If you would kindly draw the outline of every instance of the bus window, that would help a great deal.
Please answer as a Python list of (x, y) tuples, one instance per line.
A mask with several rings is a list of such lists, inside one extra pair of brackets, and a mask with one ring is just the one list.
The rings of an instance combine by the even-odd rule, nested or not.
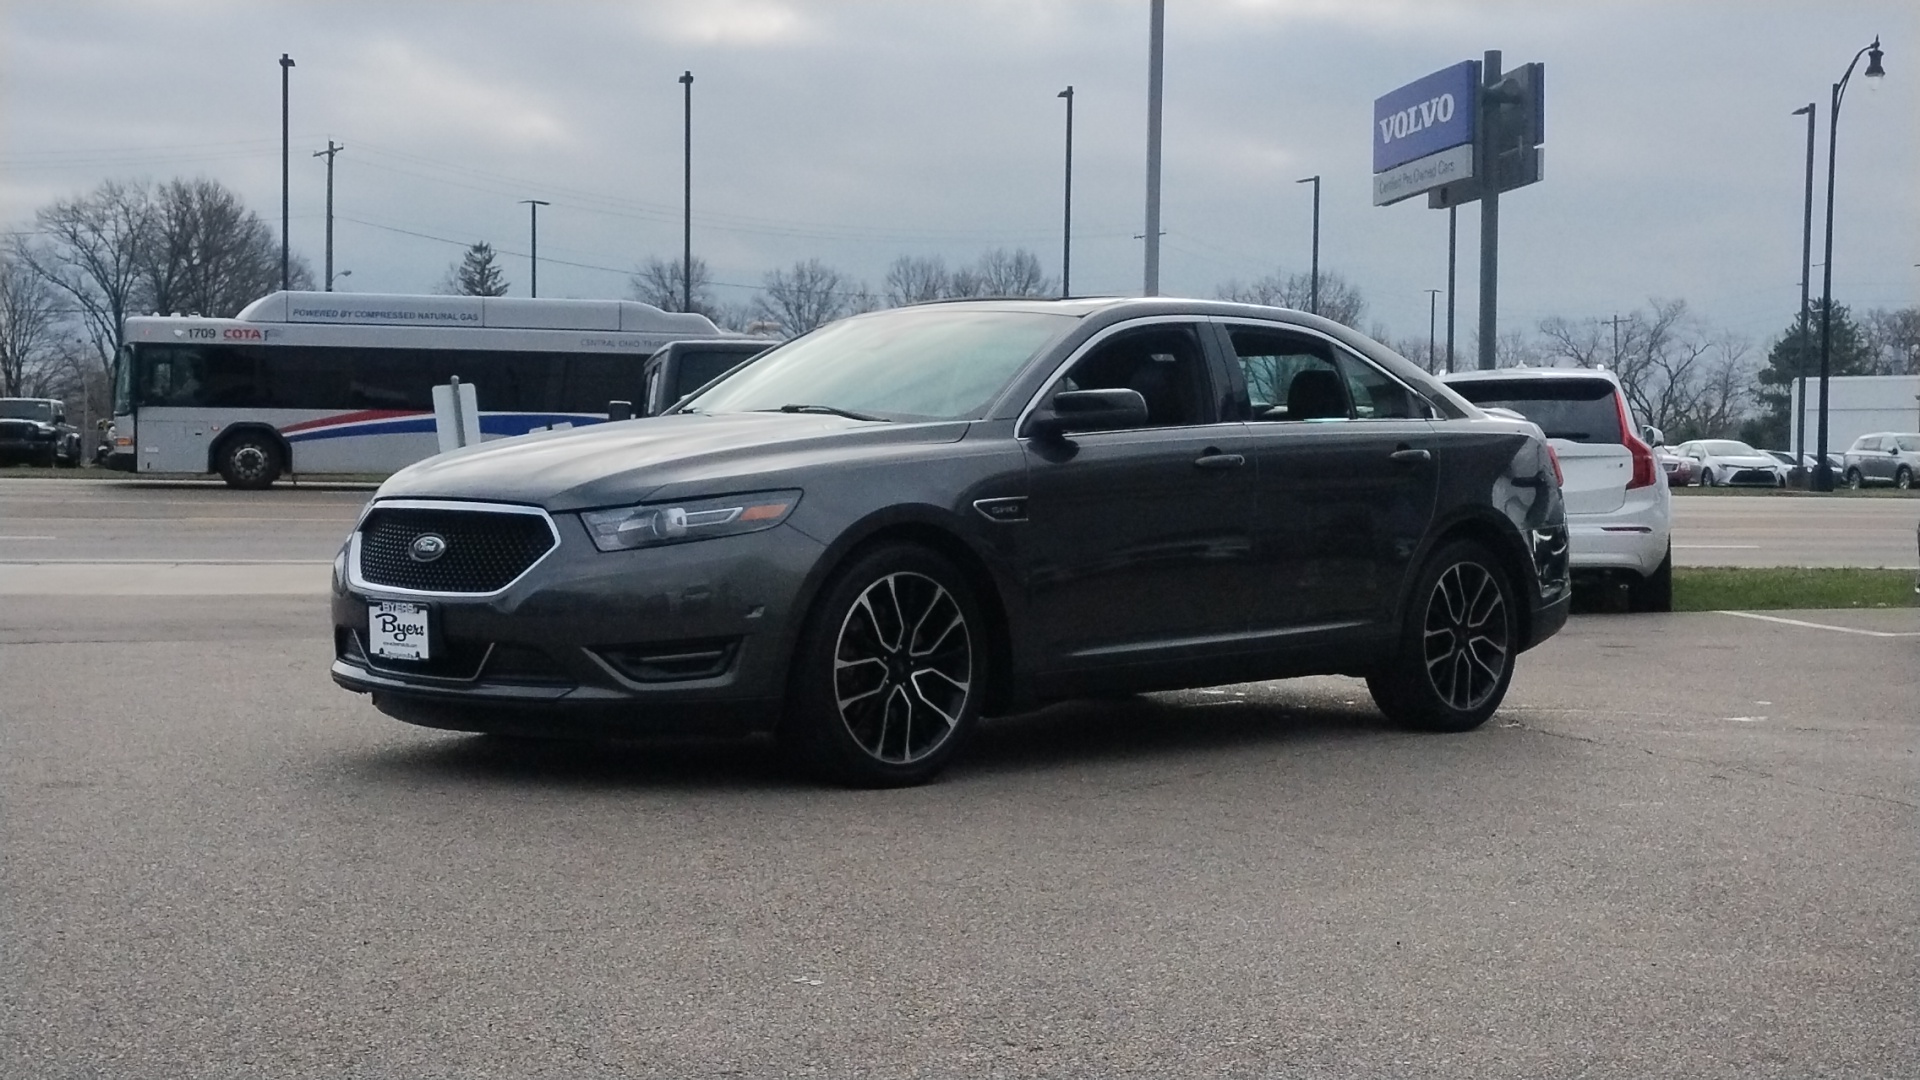
[(610, 400), (634, 401), (641, 386), (641, 374), (646, 357), (630, 354), (591, 354), (573, 356), (569, 362), (565, 392), (555, 411), (600, 414), (605, 414)]

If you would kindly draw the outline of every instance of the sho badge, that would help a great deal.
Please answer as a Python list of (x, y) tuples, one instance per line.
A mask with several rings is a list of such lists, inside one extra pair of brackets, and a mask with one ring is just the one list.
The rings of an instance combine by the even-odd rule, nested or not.
[(415, 561), (425, 563), (435, 561), (446, 553), (449, 545), (445, 538), (437, 534), (425, 533), (415, 538), (408, 547), (409, 557)]

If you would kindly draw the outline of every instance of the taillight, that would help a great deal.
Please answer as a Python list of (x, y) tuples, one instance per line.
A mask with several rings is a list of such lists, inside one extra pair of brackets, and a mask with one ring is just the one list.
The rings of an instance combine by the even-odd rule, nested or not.
[(1651, 486), (1662, 479), (1657, 461), (1651, 448), (1634, 433), (1630, 416), (1623, 394), (1617, 391), (1615, 397), (1623, 443), (1630, 452), (1632, 465), (1631, 477), (1625, 488), (1631, 490)]
[(1557, 486), (1564, 488), (1564, 476), (1558, 456), (1551, 443), (1545, 443), (1546, 451), (1550, 461)]

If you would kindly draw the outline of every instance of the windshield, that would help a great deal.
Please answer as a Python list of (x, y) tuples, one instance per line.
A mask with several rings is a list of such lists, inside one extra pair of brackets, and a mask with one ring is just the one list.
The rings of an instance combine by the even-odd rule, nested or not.
[(1710, 440), (1700, 444), (1707, 454), (1717, 457), (1737, 457), (1741, 456), (1752, 457), (1762, 456), (1754, 448), (1742, 442), (1726, 440)]
[(1076, 316), (1047, 313), (921, 307), (856, 317), (826, 326), (760, 357), (685, 405), (689, 412), (769, 411), (797, 405), (819, 406), (891, 420), (949, 420), (978, 418), (1013, 376), (1049, 341), (1072, 325)]
[(1580, 443), (1622, 444), (1619, 408), (1614, 399), (1614, 384), (1603, 379), (1556, 379), (1466, 380), (1450, 383), (1449, 387), (1478, 406), (1510, 408), (1540, 426), (1545, 436)]
[(0, 400), (0, 418), (36, 420), (49, 423), (53, 421), (54, 411), (51, 402), (32, 400)]

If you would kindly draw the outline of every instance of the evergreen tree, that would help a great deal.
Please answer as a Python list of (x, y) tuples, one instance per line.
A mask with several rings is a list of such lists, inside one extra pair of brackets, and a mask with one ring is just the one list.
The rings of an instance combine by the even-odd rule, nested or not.
[(450, 267), (441, 291), (455, 295), (488, 296), (503, 296), (507, 294), (509, 286), (496, 262), (496, 255), (489, 243), (477, 242), (469, 248), (458, 265)]
[[(1797, 318), (1780, 334), (1769, 352), (1766, 364), (1757, 375), (1757, 398), (1763, 410), (1743, 431), (1761, 438), (1755, 445), (1786, 446), (1791, 432), (1792, 386), (1803, 374), (1808, 380), (1807, 394), (1809, 402), (1816, 399), (1820, 368), (1821, 302), (1816, 299), (1809, 302), (1805, 328)], [(1847, 306), (1835, 303), (1831, 312), (1829, 376), (1871, 374), (1874, 358)], [(1811, 405), (1808, 416), (1812, 424)]]

